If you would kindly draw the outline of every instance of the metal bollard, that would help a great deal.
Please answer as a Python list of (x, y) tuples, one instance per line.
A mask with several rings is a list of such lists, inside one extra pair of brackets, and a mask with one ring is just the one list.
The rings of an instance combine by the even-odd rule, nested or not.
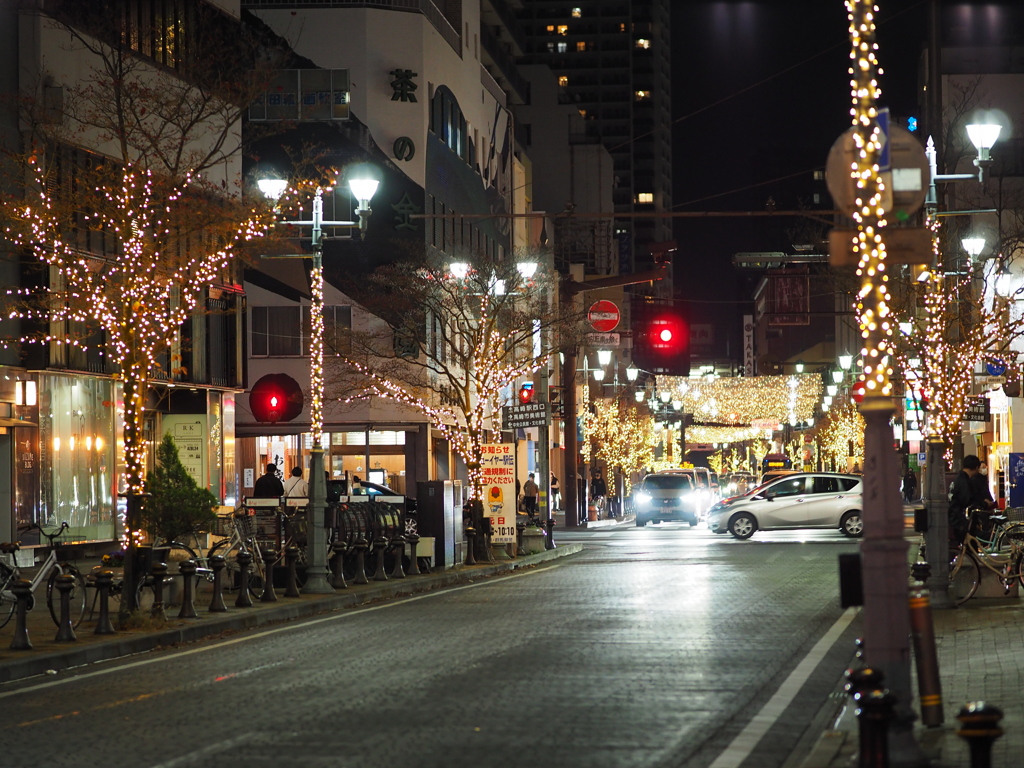
[(553, 538), (553, 530), (555, 523), (554, 518), (549, 518), (545, 524), (546, 531), (545, 546), (545, 550), (551, 550), (556, 548)]
[(366, 575), (365, 564), (365, 559), (366, 553), (369, 548), (369, 544), (365, 538), (359, 536), (353, 545), (356, 550), (357, 571), (354, 583), (359, 584), (368, 584), (369, 581)]
[[(110, 618), (109, 603), (109, 598), (115, 574), (110, 570), (102, 570), (96, 576), (96, 587), (98, 591), (99, 611), (94, 634), (101, 635), (107, 635), (117, 633)], [(126, 598), (122, 594), (122, 599)]]
[(375, 574), (373, 578), (374, 581), (383, 581), (389, 579), (384, 568), (384, 556), (389, 544), (388, 539), (382, 535), (376, 538), (373, 544), (376, 555), (376, 565)]
[(516, 524), (517, 534), (515, 556), (524, 556), (527, 554), (523, 545), (523, 540), (526, 524), (521, 522)]
[(273, 569), (274, 564), (277, 560), (277, 551), (268, 548), (262, 550), (262, 556), (265, 574), (263, 590), (260, 600), (263, 604), (278, 601), (274, 587)]
[(297, 546), (292, 545), (286, 548), (285, 553), (285, 557), (287, 572), (287, 580), (286, 589), (284, 593), (284, 597), (300, 597), (300, 592), (298, 587), (297, 568), (299, 550)]
[[(924, 580), (913, 587), (909, 598), (909, 604), (914, 656), (917, 675), (922, 724), (928, 727), (942, 726), (944, 719), (942, 692), (935, 635), (929, 593)], [(927, 570), (927, 563), (923, 564)]]
[(253, 558), (253, 555), (247, 551), (240, 551), (236, 557), (236, 561), (239, 567), (239, 577), (238, 593), (235, 603), (236, 607), (253, 607), (253, 603), (249, 588), (249, 573)]
[(10, 650), (29, 650), (33, 647), (30, 641), (27, 626), (27, 613), (33, 600), (31, 581), (19, 578), (10, 588), (17, 601), (15, 630), (10, 646)]
[(179, 563), (179, 573), (181, 574), (183, 583), (182, 598), (182, 604), (178, 616), (179, 619), (186, 619), (199, 618), (194, 606), (195, 575), (197, 568), (196, 563), (191, 560), (186, 560)]
[(468, 540), (468, 545), (465, 560), (465, 565), (476, 565), (475, 550), (475, 545), (476, 529), (469, 525), (465, 530), (466, 536)]
[(224, 557), (219, 554), (209, 558), (209, 563), (213, 573), (213, 592), (208, 612), (227, 612), (227, 608), (223, 599), (223, 574), (226, 564)]
[(151, 611), (151, 617), (155, 619), (166, 620), (163, 598), (165, 579), (168, 567), (165, 563), (154, 563), (151, 568), (151, 572), (153, 579), (154, 602)]
[(882, 688), (883, 675), (880, 671), (870, 667), (846, 671), (847, 682), (845, 689), (856, 705), (859, 724), (859, 768), (888, 768), (888, 749), (887, 742), (888, 722), (892, 713), (895, 698)]
[(410, 565), (408, 574), (412, 576), (421, 574), (418, 564), (418, 559), (417, 548), (420, 537), (415, 533), (410, 533), (405, 536), (410, 548)]
[(348, 546), (343, 542), (338, 541), (331, 545), (332, 555), (330, 563), (331, 574), (329, 578), (330, 585), (336, 589), (347, 589), (347, 584), (344, 577), (344, 556)]
[(77, 640), (70, 617), (70, 593), (75, 587), (75, 578), (70, 574), (62, 574), (56, 578), (56, 587), (59, 592), (60, 604), (60, 620), (54, 642), (68, 642)]
[(404, 555), (406, 540), (404, 536), (397, 534), (391, 540), (391, 549), (394, 554), (395, 563), (389, 578), (400, 579), (404, 579), (406, 576), (402, 561)]
[(971, 768), (991, 768), (991, 754), (994, 741), (1005, 733), (999, 726), (1003, 713), (999, 708), (982, 701), (966, 703), (959, 711), (956, 719), (962, 724), (956, 734), (968, 742), (971, 758)]

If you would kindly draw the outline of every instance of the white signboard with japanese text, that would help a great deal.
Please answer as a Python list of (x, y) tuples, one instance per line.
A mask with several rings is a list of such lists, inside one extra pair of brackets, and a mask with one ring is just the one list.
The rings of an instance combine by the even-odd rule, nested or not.
[(503, 544), (516, 543), (515, 457), (513, 444), (483, 444), (481, 464), (484, 514), (491, 518), (492, 533), (491, 544)]
[(163, 417), (162, 425), (166, 433), (170, 434), (178, 450), (179, 458), (186, 471), (201, 488), (208, 488), (207, 465), (207, 455), (208, 439), (207, 418), (206, 414), (168, 414)]

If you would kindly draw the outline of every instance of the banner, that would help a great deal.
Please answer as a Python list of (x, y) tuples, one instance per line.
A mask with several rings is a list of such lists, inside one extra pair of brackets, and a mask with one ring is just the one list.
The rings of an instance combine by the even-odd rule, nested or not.
[(515, 463), (514, 444), (483, 444), (481, 464), (484, 515), (491, 518), (492, 533), (491, 544), (507, 544), (516, 542), (516, 508), (517, 502), (515, 490)]

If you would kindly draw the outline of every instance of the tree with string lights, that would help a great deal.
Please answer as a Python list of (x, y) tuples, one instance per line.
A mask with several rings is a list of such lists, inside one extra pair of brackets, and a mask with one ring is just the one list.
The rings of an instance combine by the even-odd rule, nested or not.
[[(18, 103), (26, 130), (22, 151), (6, 156), (5, 170), (16, 180), (2, 203), (5, 237), (37, 264), (28, 284), (8, 291), (8, 317), (19, 319), (23, 335), (7, 344), (43, 345), (63, 359), (69, 350), (98, 352), (120, 384), (123, 396), (124, 483), (130, 503), (125, 533), (129, 549), (140, 539), (137, 499), (144, 490), (146, 454), (144, 429), (153, 381), (187, 375), (174, 353), (183, 323), (205, 310), (210, 289), (237, 282), (232, 261), (247, 242), (265, 232), (271, 213), (243, 203), (234, 169), (240, 168), (240, 118), (247, 104), (264, 90), (272, 66), (268, 56), (256, 65), (255, 42), (246, 38), (238, 24), (202, 4), (189, 19), (189, 35), (174, 39), (142, 29), (134, 36), (115, 3), (62, 3), (49, 4), (41, 23), (46, 34), (63, 34), (67, 61), (75, 61), (74, 70), (50, 72)], [(141, 51), (141, 40), (165, 40), (167, 49)], [(60, 86), (61, 100), (50, 98), (56, 84)]]
[(591, 408), (584, 408), (583, 423), (584, 439), (580, 447), (585, 461), (589, 462), (592, 458), (604, 462), (608, 467), (621, 473), (625, 482), (625, 493), (629, 493), (633, 476), (654, 464), (654, 439), (653, 418), (648, 414), (642, 413), (635, 404), (617, 400), (597, 400)]
[(514, 262), (495, 262), (472, 256), (454, 264), (434, 265), (405, 261), (378, 268), (360, 285), (350, 287), (350, 294), (366, 314), (362, 322), (353, 317), (354, 330), (339, 338), (327, 338), (328, 398), (351, 404), (377, 397), (392, 400), (426, 417), (465, 462), (472, 496), (478, 498), (482, 487), (481, 463), (483, 444), (500, 440), (501, 405), (513, 404), (512, 385), (546, 365), (558, 339), (576, 332), (583, 319), (577, 311), (552, 305), (551, 292), (531, 276), (526, 276)]

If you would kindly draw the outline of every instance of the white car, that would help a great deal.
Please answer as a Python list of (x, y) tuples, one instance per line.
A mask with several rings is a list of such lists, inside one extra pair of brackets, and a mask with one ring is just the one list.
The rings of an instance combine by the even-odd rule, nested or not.
[(855, 538), (863, 535), (862, 504), (862, 476), (832, 473), (796, 473), (773, 479), (745, 494), (724, 499), (713, 506), (708, 512), (708, 528), (717, 533), (730, 533), (738, 539), (747, 539), (759, 530), (806, 528), (837, 528), (846, 536)]

